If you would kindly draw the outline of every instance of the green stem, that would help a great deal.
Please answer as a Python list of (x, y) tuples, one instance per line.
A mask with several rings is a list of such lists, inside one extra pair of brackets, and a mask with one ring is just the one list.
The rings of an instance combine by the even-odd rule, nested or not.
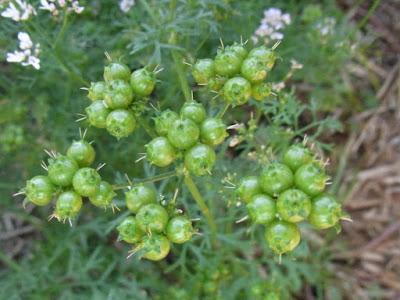
[(183, 92), (185, 99), (186, 103), (192, 100), (192, 96), (190, 86), (184, 71), (184, 67), (182, 61), (182, 56), (175, 50), (171, 50), (172, 57), (174, 61), (176, 69), (182, 92)]
[(157, 135), (152, 128), (145, 117), (144, 119), (141, 115), (140, 117), (139, 115), (138, 120), (140, 124), (151, 138), (156, 138), (157, 136)]
[(11, 269), (18, 273), (23, 271), (22, 268), (9, 257), (4, 253), (0, 250), (0, 261), (2, 262)]
[(188, 172), (184, 176), (184, 182), (193, 197), (200, 209), (202, 213), (206, 218), (209, 226), (211, 230), (212, 238), (214, 240), (215, 240), (217, 232), (217, 227), (214, 218), (211, 213), (205, 201), (201, 195), (196, 185)]
[(341, 183), (346, 169), (347, 163), (348, 160), (350, 155), (351, 149), (350, 145), (355, 140), (351, 137), (350, 137), (344, 148), (340, 157), (338, 167), (332, 184), (330, 188), (330, 192), (335, 195), (339, 192), (340, 184)]
[(324, 122), (326, 120), (319, 120), (321, 121), (317, 121), (306, 126), (300, 129), (295, 132), (296, 135), (300, 135), (307, 131), (308, 130), (309, 130), (317, 126), (318, 126)]
[[(151, 177), (143, 179), (135, 179), (133, 180), (133, 184), (148, 183), (156, 182), (159, 181), (173, 177), (177, 176), (177, 175), (176, 171), (170, 171), (172, 172), (168, 172)], [(124, 189), (129, 187), (129, 185), (114, 185), (113, 188), (113, 190), (119, 190)]]
[(222, 118), (225, 114), (229, 108), (230, 106), (230, 104), (226, 104), (222, 110), (217, 114), (217, 118)]
[(64, 12), (63, 24), (56, 37), (53, 47), (55, 49), (57, 48), (59, 40), (63, 37), (67, 27), (68, 21), (68, 13), (66, 12)]
[(381, 1), (379, 0), (375, 0), (365, 16), (363, 18), (358, 24), (357, 27), (358, 30), (362, 29), (368, 21), (371, 16), (375, 11), (379, 5)]

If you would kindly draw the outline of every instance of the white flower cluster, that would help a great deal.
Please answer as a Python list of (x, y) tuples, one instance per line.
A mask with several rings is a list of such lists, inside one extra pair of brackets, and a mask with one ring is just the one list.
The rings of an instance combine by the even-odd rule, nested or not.
[(122, 12), (127, 13), (135, 4), (135, 0), (122, 0), (119, 2), (119, 6)]
[(18, 32), (19, 46), (19, 50), (14, 50), (16, 51), (7, 54), (7, 61), (13, 63), (19, 63), (23, 66), (31, 66), (36, 69), (40, 69), (40, 60), (38, 56), (40, 52), (40, 44), (36, 44), (34, 45), (28, 33), (24, 32)]
[(290, 14), (287, 13), (283, 14), (281, 10), (277, 8), (270, 8), (264, 11), (264, 16), (259, 27), (256, 30), (252, 38), (254, 44), (258, 43), (260, 39), (267, 43), (272, 40), (282, 40), (284, 36), (281, 30), (285, 27), (291, 23), (291, 19)]
[(332, 17), (328, 17), (326, 18), (325, 18), (321, 21), (317, 23), (315, 27), (323, 37), (325, 37), (329, 35), (332, 35), (334, 32), (336, 24), (336, 19)]
[(22, 21), (24, 21), (29, 19), (31, 15), (36, 15), (36, 11), (32, 5), (22, 0), (16, 0), (14, 1), (10, 1), (8, 6), (1, 14), (2, 17), (9, 18), (17, 22)]
[(79, 1), (75, 0), (40, 0), (40, 5), (39, 9), (49, 11), (53, 16), (57, 16), (59, 14), (59, 10), (60, 8), (65, 9), (69, 12), (74, 12), (78, 14), (82, 13), (84, 9), (84, 7), (80, 5)]

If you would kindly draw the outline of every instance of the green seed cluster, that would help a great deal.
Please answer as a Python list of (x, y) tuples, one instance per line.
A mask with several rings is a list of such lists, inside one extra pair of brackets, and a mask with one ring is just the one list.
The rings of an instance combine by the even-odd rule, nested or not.
[(26, 142), (26, 139), (23, 127), (20, 125), (14, 124), (11, 124), (4, 126), (0, 132), (0, 139), (1, 143), (0, 146), (0, 150), (4, 152), (5, 153), (10, 153), (21, 146)]
[(249, 290), (251, 298), (252, 299), (274, 300), (279, 300), (280, 298), (281, 300), (279, 291), (274, 289), (274, 285), (270, 282), (264, 280), (260, 282), (256, 282), (251, 285)]
[(179, 115), (175, 112), (168, 109), (163, 111), (154, 119), (156, 132), (159, 136), (155, 138), (146, 145), (146, 156), (150, 163), (160, 167), (165, 167), (169, 165), (179, 158), (183, 157), (185, 166), (191, 173), (197, 176), (205, 175), (210, 173), (215, 163), (216, 157), (214, 148), (223, 142), (227, 136), (226, 126), (220, 118), (216, 117), (207, 117), (205, 109), (202, 104), (192, 101), (184, 104), (181, 109)]
[(217, 299), (222, 299), (221, 292), (221, 287), (223, 283), (229, 280), (232, 273), (232, 267), (226, 263), (222, 263), (215, 266), (214, 270), (206, 269), (205, 268), (198, 270), (198, 279), (197, 281), (202, 293), (203, 299), (214, 299), (217, 295)]
[(92, 102), (85, 110), (88, 121), (90, 125), (98, 128), (106, 128), (107, 131), (118, 139), (129, 136), (136, 128), (135, 106), (139, 106), (146, 101), (155, 88), (156, 81), (154, 72), (150, 72), (145, 68), (138, 69), (132, 72), (130, 71), (129, 67), (121, 63), (112, 62), (104, 68), (104, 81), (92, 82), (88, 90), (88, 97)]
[(217, 53), (214, 60), (208, 58), (204, 59), (198, 59), (193, 66), (192, 74), (196, 82), (200, 85), (206, 85), (210, 90), (218, 92), (228, 104), (235, 106), (242, 105), (248, 102), (252, 98), (258, 101), (263, 100), (271, 94), (271, 84), (264, 81), (276, 62), (276, 55), (273, 49), (270, 49), (265, 46), (254, 48), (249, 52), (245, 49), (244, 45), (236, 43), (232, 45), (218, 49)]
[(190, 240), (194, 232), (191, 220), (185, 216), (171, 213), (163, 206), (158, 203), (156, 190), (151, 185), (140, 184), (132, 187), (125, 193), (126, 203), (129, 210), (134, 214), (127, 217), (121, 222), (117, 228), (119, 235), (119, 239), (131, 244), (135, 244), (132, 253), (139, 251), (143, 252), (142, 257), (154, 261), (158, 261), (166, 257), (170, 251), (171, 243), (182, 244)]
[(309, 149), (300, 144), (294, 144), (284, 154), (281, 162), (272, 162), (265, 166), (259, 176), (250, 176), (243, 178), (237, 189), (237, 194), (246, 204), (249, 216), (253, 223), (266, 225), (265, 238), (269, 246), (274, 252), (281, 254), (291, 251), (299, 244), (301, 237), (297, 223), (307, 221), (317, 229), (324, 229), (336, 226), (344, 214), (340, 205), (333, 196), (325, 193), (326, 184), (329, 178), (326, 174), (324, 168)]
[(50, 158), (48, 161), (48, 166), (42, 165), (47, 171), (47, 176), (43, 175), (36, 176), (27, 181), (24, 190), (27, 200), (38, 206), (44, 206), (49, 204), (53, 198), (57, 199), (55, 205), (55, 210), (52, 216), (61, 221), (75, 218), (83, 205), (82, 197), (87, 197), (94, 206), (105, 208), (110, 206), (113, 199), (116, 195), (111, 185), (107, 182), (102, 180), (97, 170), (89, 167), (94, 161), (96, 154), (94, 149), (91, 144), (82, 139), (78, 141), (74, 141), (68, 149), (66, 155), (49, 152)]

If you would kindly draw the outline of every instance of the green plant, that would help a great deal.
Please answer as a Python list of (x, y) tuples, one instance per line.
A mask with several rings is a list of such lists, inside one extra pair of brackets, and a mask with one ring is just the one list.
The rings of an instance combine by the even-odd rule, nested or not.
[[(259, 171), (271, 154), (279, 155), (306, 134), (319, 151), (337, 149), (327, 143), (330, 132), (341, 129), (337, 119), (322, 111), (320, 103), (333, 108), (338, 102), (347, 112), (347, 88), (340, 81), (341, 68), (349, 55), (348, 49), (352, 42), (337, 31), (324, 46), (316, 37), (312, 24), (304, 24), (297, 15), (303, 11), (302, 4), (291, 2), (280, 3), (280, 9), (291, 13), (293, 24), (285, 30), (285, 39), (275, 51), (278, 58), (273, 70), (267, 72), (267, 82), (251, 83), (251, 96), (245, 106), (226, 108), (226, 101), (222, 101), (224, 84), (229, 78), (217, 75), (212, 67), (205, 65), (201, 85), (196, 86), (188, 74), (195, 69), (196, 57), (214, 57), (219, 37), (232, 44), (241, 35), (250, 37), (267, 3), (254, 1), (139, 1), (128, 14), (121, 13), (114, 1), (89, 1), (83, 14), (75, 17), (63, 10), (56, 18), (39, 9), (37, 18), (18, 24), (4, 20), (0, 25), (0, 43), (5, 50), (13, 47), (16, 33), (22, 30), (29, 32), (33, 41), (41, 44), (41, 71), (36, 71), (16, 65), (2, 63), (0, 90), (5, 92), (0, 101), (0, 115), (2, 145), (0, 163), (5, 173), (0, 184), (2, 199), (1, 208), (16, 214), (39, 231), (40, 238), (26, 244), (27, 256), (21, 255), (16, 268), (1, 259), (14, 272), (0, 271), (2, 292), (16, 298), (68, 298), (197, 299), (239, 299), (252, 298), (249, 291), (253, 282), (271, 282), (273, 286), (264, 287), (263, 292), (277, 291), (282, 299), (289, 299), (299, 292), (306, 281), (322, 299), (327, 286), (334, 286), (329, 266), (330, 251), (326, 246), (314, 247), (312, 238), (302, 234), (302, 243), (278, 265), (264, 243), (253, 243), (264, 239), (262, 227), (234, 225), (246, 206), (237, 207), (234, 189), (224, 189), (221, 184), (228, 185), (240, 175)], [(29, 174), (37, 174), (43, 148), (65, 150), (76, 137), (77, 124), (72, 121), (72, 113), (84, 112), (88, 118), (79, 126), (90, 126), (88, 135), (95, 143), (96, 160), (107, 162), (108, 166), (101, 171), (102, 178), (113, 184), (100, 184), (98, 193), (89, 199), (94, 206), (109, 207), (113, 204), (121, 208), (122, 213), (96, 210), (84, 204), (75, 220), (78, 225), (71, 230), (56, 223), (49, 227), (40, 221), (52, 209), (50, 205), (25, 212), (8, 195), (23, 184), (22, 180)], [(199, 219), (195, 227), (201, 235), (192, 235), (190, 242), (171, 246), (168, 259), (156, 264), (133, 258), (126, 262), (124, 253), (132, 246), (117, 243), (114, 229), (130, 214), (121, 189), (126, 189), (125, 172), (133, 180), (132, 188), (141, 184), (149, 184), (154, 188), (157, 202), (170, 211), (170, 207), (178, 207), (188, 219)], [(211, 173), (198, 178), (184, 167), (184, 151), (177, 151), (168, 140), (165, 130), (171, 125), (151, 120), (170, 110), (177, 120), (182, 106), (192, 100), (191, 89), (195, 98), (206, 110), (206, 117), (222, 120), (228, 134), (216, 148), (201, 131), (199, 141), (215, 149), (216, 157)], [(119, 142), (103, 131), (111, 109), (104, 106), (105, 81), (99, 82), (103, 70), (105, 49), (120, 63), (126, 64), (130, 70), (141, 70), (144, 64), (149, 72), (159, 63), (165, 70), (158, 74), (156, 87), (149, 97), (134, 97), (128, 110), (136, 120), (135, 130)], [(158, 135), (163, 139), (166, 158), (160, 157), (161, 165), (149, 153), (143, 146)], [(305, 67), (286, 81), (290, 58), (298, 60)], [(335, 16), (340, 26), (341, 13), (331, 4), (323, 5), (322, 16)], [(84, 95), (77, 88), (82, 85), (88, 88), (88, 99), (93, 100), (85, 110)], [(19, 134), (12, 138), (2, 139), (13, 135), (9, 125), (17, 126)], [(139, 152), (147, 152), (146, 158), (133, 164)], [(277, 90), (277, 84), (282, 82), (292, 90)], [(250, 53), (252, 46), (250, 41), (243, 47)], [(332, 238), (328, 230), (325, 241), (329, 244)], [(210, 91), (218, 91), (220, 96), (214, 99)], [(213, 222), (219, 230), (212, 235)], [(343, 47), (331, 46), (344, 41)], [(350, 25), (343, 19), (343, 29)], [(313, 90), (301, 90), (303, 85)], [(137, 258), (146, 251), (140, 249)]]
[[(183, 157), (183, 164), (176, 167), (172, 176), (184, 177), (184, 182), (207, 219), (212, 232), (214, 244), (217, 232), (215, 221), (192, 179), (190, 174), (197, 176), (210, 175), (216, 161), (216, 154), (213, 148), (224, 142), (227, 135), (226, 126), (221, 119), (230, 105), (244, 105), (251, 97), (251, 84), (265, 80), (267, 71), (271, 70), (275, 62), (274, 50), (277, 44), (271, 50), (263, 46), (253, 49), (248, 53), (243, 44), (234, 44), (219, 50), (213, 64), (217, 75), (232, 77), (225, 83), (223, 96), (228, 103), (219, 113), (217, 117), (208, 117), (203, 105), (191, 99), (182, 106), (179, 116), (170, 110), (163, 111), (155, 120), (156, 131), (167, 135), (154, 138), (146, 147), (148, 161), (159, 167), (167, 167), (178, 159)], [(266, 165), (258, 178), (250, 177), (244, 179), (237, 190), (238, 195), (244, 197), (250, 217), (254, 223), (266, 225), (266, 239), (270, 248), (280, 255), (293, 250), (300, 243), (300, 232), (295, 223), (308, 219), (313, 206), (313, 222), (321, 228), (335, 226), (343, 214), (326, 201), (312, 205), (310, 198), (323, 193), (328, 178), (309, 150), (299, 145), (292, 145), (282, 157), (285, 163), (273, 162)], [(133, 186), (128, 177), (129, 189), (125, 194), (128, 209), (135, 214), (135, 219), (125, 219), (118, 227), (121, 238), (129, 242), (136, 241), (132, 253), (143, 250), (143, 257), (152, 260), (160, 260), (170, 252), (169, 240), (180, 244), (190, 239), (193, 232), (190, 221), (181, 217), (171, 219), (166, 208), (157, 203), (155, 190), (151, 186), (142, 184)], [(50, 181), (59, 186), (66, 187), (72, 186), (74, 191), (63, 192), (58, 198), (54, 216), (62, 220), (76, 217), (82, 205), (81, 196), (94, 199), (98, 193), (103, 206), (107, 205), (115, 194), (106, 184), (101, 184), (101, 178), (95, 169), (86, 166), (94, 161), (95, 154), (94, 149), (82, 139), (80, 142), (73, 142), (67, 152), (68, 157), (53, 155), (48, 167)], [(153, 76), (143, 68), (131, 74), (128, 67), (119, 63), (112, 63), (104, 68), (105, 85), (92, 84), (91, 89), (97, 88), (95, 97), (91, 92), (91, 98), (98, 98), (103, 90), (106, 106), (114, 110), (107, 116), (106, 125), (109, 132), (118, 138), (129, 135), (135, 127), (135, 123), (132, 112), (122, 109), (127, 107), (133, 99), (132, 91), (136, 89), (136, 94), (147, 96), (152, 92), (155, 82)], [(325, 224), (315, 215), (331, 213), (336, 209), (336, 214)], [(133, 126), (127, 124), (124, 114), (132, 115)], [(35, 196), (31, 200), (46, 204), (47, 198), (37, 200), (41, 197)], [(245, 93), (240, 86), (242, 81), (248, 87)], [(40, 188), (46, 193), (50, 193), (51, 187)], [(153, 136), (149, 127), (145, 127), (149, 135)], [(236, 75), (240, 73), (250, 81)], [(175, 196), (171, 202), (172, 208), (175, 203)], [(127, 82), (130, 76), (132, 88)], [(136, 235), (143, 233), (140, 240)], [(198, 69), (192, 71), (198, 76)], [(85, 167), (79, 169), (78, 165)]]

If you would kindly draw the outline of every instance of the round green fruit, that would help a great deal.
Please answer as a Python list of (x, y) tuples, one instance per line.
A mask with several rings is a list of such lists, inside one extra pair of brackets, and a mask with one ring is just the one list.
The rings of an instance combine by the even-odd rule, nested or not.
[(54, 196), (55, 188), (50, 180), (47, 176), (40, 175), (32, 178), (26, 182), (25, 193), (28, 200), (34, 204), (39, 206), (43, 206), (49, 204)]
[(118, 109), (113, 111), (107, 116), (106, 123), (106, 128), (109, 133), (114, 136), (118, 139), (125, 137), (131, 134), (134, 130), (136, 126), (136, 120), (132, 112), (124, 109)]
[(210, 173), (215, 163), (216, 157), (215, 151), (210, 147), (206, 145), (202, 144), (197, 144), (197, 145), (188, 150), (185, 154), (184, 160), (185, 166), (191, 173), (197, 176), (202, 176)]
[(88, 98), (93, 101), (102, 100), (104, 100), (105, 93), (107, 89), (106, 83), (102, 81), (98, 82), (91, 82), (91, 84), (88, 90)]
[(133, 100), (133, 92), (131, 86), (127, 82), (120, 80), (116, 80), (109, 82), (105, 95), (104, 99), (105, 103), (109, 108), (113, 109), (126, 108), (130, 105)]
[(312, 200), (311, 211), (308, 220), (315, 228), (320, 229), (326, 229), (335, 226), (339, 221), (343, 215), (341, 204), (337, 202), (333, 196), (325, 194), (323, 194)]
[(190, 101), (192, 102), (186, 102), (182, 107), (180, 113), (182, 119), (189, 119), (196, 123), (197, 124), (201, 124), (204, 120), (206, 117), (206, 113), (205, 109), (202, 104), (199, 103), (194, 101)]
[(291, 187), (293, 183), (293, 174), (289, 167), (283, 164), (275, 162), (276, 163), (271, 163), (266, 166), (262, 171), (260, 177), (260, 185), (263, 191), (268, 194), (272, 196), (276, 196), (278, 194)]
[(115, 62), (111, 63), (104, 68), (104, 79), (107, 83), (108, 82), (115, 80), (122, 80), (128, 82), (131, 74), (129, 67), (124, 64)]
[(263, 194), (258, 194), (253, 196), (251, 200), (247, 205), (248, 212), (251, 219), (254, 223), (259, 224), (267, 224), (275, 219), (276, 211), (276, 205), (274, 200), (270, 196)]
[(266, 67), (269, 71), (274, 66), (276, 59), (277, 58), (275, 52), (270, 49), (264, 46), (260, 46), (251, 50), (248, 56), (249, 57), (253, 57), (257, 59), (266, 66)]
[(223, 76), (231, 77), (239, 73), (242, 60), (241, 56), (236, 52), (227, 50), (219, 50), (215, 58), (214, 63), (214, 67), (216, 74)]
[(279, 195), (277, 202), (277, 210), (281, 218), (286, 221), (294, 223), (299, 222), (305, 220), (309, 216), (311, 209), (311, 201), (307, 194), (306, 194), (300, 190), (296, 189), (288, 189)]
[(245, 177), (241, 180), (237, 189), (236, 192), (240, 199), (244, 201), (245, 203), (249, 203), (253, 196), (262, 193), (261, 186), (260, 188), (259, 178), (255, 176), (248, 176), (246, 177)]
[(116, 194), (113, 189), (113, 188), (109, 183), (105, 181), (101, 181), (97, 190), (95, 194), (89, 197), (89, 201), (96, 207), (105, 208), (109, 206), (116, 195)]
[(170, 250), (170, 243), (168, 239), (164, 236), (159, 234), (152, 234), (152, 235), (145, 238), (143, 244), (142, 248), (144, 251), (143, 258), (153, 261), (158, 261), (164, 259), (168, 254)]
[(244, 45), (237, 43), (233, 43), (235, 44), (226, 47), (225, 49), (226, 51), (230, 51), (235, 53), (239, 56), (241, 60), (244, 60), (246, 57), (248, 53), (244, 46)]
[(154, 119), (156, 132), (161, 136), (167, 136), (168, 132), (168, 130), (171, 126), (173, 122), (179, 119), (179, 115), (175, 112), (169, 109), (165, 110), (159, 115), (155, 118)]
[(316, 196), (321, 193), (325, 190), (326, 182), (328, 179), (328, 177), (320, 166), (315, 163), (308, 163), (298, 168), (296, 172), (294, 177), (295, 185), (301, 190), (307, 194), (312, 197)]
[(168, 131), (168, 139), (173, 146), (178, 149), (183, 150), (187, 149), (193, 146), (199, 140), (200, 131), (197, 125), (192, 120), (186, 119), (178, 119), (172, 123)]
[(126, 203), (127, 207), (131, 212), (136, 213), (140, 210), (139, 209), (145, 205), (152, 203), (156, 203), (157, 199), (157, 193), (156, 189), (152, 186), (148, 184), (139, 184), (134, 186), (129, 190), (125, 193)]
[(163, 137), (157, 137), (147, 144), (145, 145), (147, 158), (150, 163), (155, 165), (159, 167), (165, 167), (171, 164), (175, 160), (176, 156), (176, 151), (167, 138)]
[(75, 174), (73, 178), (73, 187), (76, 192), (81, 196), (90, 197), (95, 195), (99, 189), (101, 178), (97, 171), (95, 169), (86, 167), (78, 170)]
[(68, 149), (67, 152), (67, 157), (76, 161), (80, 167), (83, 167), (90, 166), (93, 162), (95, 158), (96, 154), (94, 148), (87, 142), (83, 140), (78, 140), (80, 141), (74, 141)]
[(311, 162), (313, 158), (311, 153), (307, 148), (300, 144), (296, 144), (291, 146), (290, 146), (284, 154), (283, 157), (283, 163), (290, 167), (293, 172), (294, 172), (301, 166), (307, 164)]
[(235, 77), (228, 80), (224, 85), (223, 91), (223, 95), (227, 103), (234, 105), (232, 106), (242, 105), (246, 103), (250, 99), (251, 95), (251, 85), (249, 81), (242, 77)]
[(119, 238), (124, 241), (128, 243), (139, 243), (144, 235), (144, 233), (140, 228), (134, 216), (128, 216), (118, 225), (117, 230), (119, 234)]
[(272, 86), (270, 83), (260, 82), (262, 83), (257, 83), (252, 85), (252, 90), (251, 94), (252, 98), (253, 98), (258, 101), (261, 101), (268, 97), (272, 94)]
[(76, 161), (66, 156), (61, 155), (54, 159), (49, 159), (48, 174), (49, 178), (53, 184), (64, 187), (66, 187), (72, 184), (72, 180), (74, 176), (74, 174), (78, 171), (79, 167)]
[(270, 248), (276, 253), (280, 255), (291, 251), (295, 249), (299, 243), (301, 238), (300, 232), (296, 224), (283, 221), (275, 221), (267, 226), (265, 233), (265, 238)]
[(185, 243), (191, 239), (194, 232), (192, 225), (192, 223), (187, 217), (183, 216), (179, 216), (173, 218), (169, 220), (167, 227), (166, 232), (167, 237), (171, 242), (179, 244)]
[(153, 73), (144, 68), (137, 70), (133, 72), (130, 78), (130, 83), (134, 93), (138, 95), (143, 97), (145, 96), (149, 96), (153, 91), (155, 87), (156, 81), (156, 80)]
[(76, 217), (82, 206), (82, 200), (81, 196), (74, 191), (66, 191), (62, 193), (61, 193), (56, 201), (55, 216), (60, 219), (63, 220), (68, 219), (66, 218), (72, 219)]
[(219, 91), (223, 88), (225, 84), (228, 79), (227, 77), (217, 76), (213, 76), (215, 77), (210, 78), (207, 83), (208, 88), (212, 91)]
[(226, 126), (223, 122), (222, 119), (216, 118), (208, 118), (204, 120), (204, 121), (201, 125), (200, 130), (200, 134), (201, 140), (203, 143), (213, 147), (218, 145), (222, 143), (228, 135), (226, 130)]
[(214, 63), (212, 59), (198, 59), (194, 65), (193, 64), (192, 74), (197, 84), (207, 84), (208, 81), (213, 77), (215, 73), (214, 68)]
[(136, 219), (141, 230), (147, 233), (159, 233), (165, 230), (166, 226), (168, 222), (168, 214), (164, 207), (158, 204), (152, 203), (141, 207), (136, 215)]
[(110, 114), (111, 110), (109, 109), (105, 106), (103, 101), (97, 100), (99, 101), (95, 101), (85, 109), (86, 114), (90, 125), (93, 126), (97, 128), (106, 128), (106, 120), (108, 115)]
[(244, 60), (241, 67), (241, 73), (243, 77), (252, 83), (256, 83), (262, 81), (266, 78), (267, 74), (267, 71), (265, 66), (261, 61), (254, 57), (249, 57)]

